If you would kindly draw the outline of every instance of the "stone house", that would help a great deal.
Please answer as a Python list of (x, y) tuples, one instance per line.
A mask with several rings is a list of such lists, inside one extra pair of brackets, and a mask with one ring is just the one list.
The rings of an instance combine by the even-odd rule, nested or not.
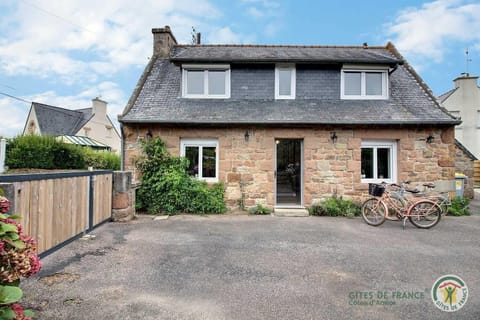
[(120, 153), (121, 140), (120, 135), (111, 120), (107, 114), (107, 102), (95, 97), (92, 101), (92, 107), (73, 110), (49, 105), (36, 102), (32, 103), (23, 131), (23, 135), (30, 134), (57, 136), (65, 142), (91, 147), (95, 149), (109, 149), (114, 152)]
[(190, 160), (189, 173), (208, 182), (224, 182), (227, 204), (233, 208), (241, 201), (248, 207), (259, 203), (274, 208), (302, 209), (317, 201), (335, 194), (358, 199), (367, 194), (368, 182), (411, 180), (418, 183), (454, 179), (455, 165), (454, 126), (461, 122), (443, 109), (427, 86), (391, 43), (383, 46), (301, 46), (249, 45), (178, 45), (170, 27), (152, 29), (154, 40), (154, 53), (139, 81), (123, 113), (119, 115), (122, 131), (123, 169), (135, 171), (133, 160), (140, 152), (140, 140), (149, 136), (161, 137), (172, 154), (184, 156)]

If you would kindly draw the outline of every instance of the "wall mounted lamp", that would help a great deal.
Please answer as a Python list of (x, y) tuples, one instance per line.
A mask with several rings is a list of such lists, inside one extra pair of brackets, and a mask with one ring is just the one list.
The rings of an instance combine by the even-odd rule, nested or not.
[(430, 143), (429, 144), (433, 142), (434, 140), (434, 136), (430, 134), (426, 139), (426, 143)]
[(333, 143), (336, 143), (338, 137), (336, 133), (337, 132), (330, 132), (330, 138)]
[(250, 137), (250, 135), (248, 131), (249, 130), (245, 131), (244, 138), (246, 142), (248, 142)]
[(149, 140), (153, 137), (153, 135), (150, 129), (148, 129), (146, 135), (146, 139)]

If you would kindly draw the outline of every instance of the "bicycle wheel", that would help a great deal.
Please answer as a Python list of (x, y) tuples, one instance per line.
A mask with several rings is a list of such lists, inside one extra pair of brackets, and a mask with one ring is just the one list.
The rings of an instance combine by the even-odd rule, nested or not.
[(450, 204), (451, 204), (450, 199), (448, 194), (442, 194), (437, 197), (437, 203), (438, 203), (442, 210), (442, 215), (446, 216), (447, 214), (448, 216), (448, 212)]
[(419, 228), (427, 229), (432, 227), (436, 225), (440, 220), (442, 213), (440, 206), (436, 203), (432, 201), (428, 200), (422, 200), (412, 205), (412, 206), (408, 211), (409, 221), (414, 225)]
[(385, 222), (385, 217), (387, 213), (387, 207), (383, 202), (376, 198), (370, 198), (363, 203), (361, 208), (362, 216), (366, 223), (373, 226), (378, 226)]

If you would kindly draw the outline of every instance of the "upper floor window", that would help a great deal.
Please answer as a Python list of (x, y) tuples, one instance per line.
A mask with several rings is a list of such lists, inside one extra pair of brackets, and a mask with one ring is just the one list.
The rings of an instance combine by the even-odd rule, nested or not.
[(363, 70), (351, 68), (344, 68), (341, 72), (341, 99), (388, 99), (388, 71), (385, 69), (381, 69)]
[(295, 99), (296, 81), (296, 70), (294, 65), (277, 65), (275, 69), (275, 99)]
[(186, 98), (230, 98), (230, 65), (182, 65), (183, 70), (182, 75), (182, 96)]

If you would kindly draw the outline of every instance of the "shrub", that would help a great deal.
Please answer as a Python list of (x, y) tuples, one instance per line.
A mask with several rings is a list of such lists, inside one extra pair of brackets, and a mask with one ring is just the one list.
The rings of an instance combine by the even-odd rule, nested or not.
[(90, 148), (84, 148), (83, 153), (86, 167), (92, 167), (97, 169), (120, 170), (121, 160), (120, 156), (112, 152), (106, 151), (102, 151), (94, 150)]
[(263, 215), (267, 215), (271, 213), (271, 210), (268, 208), (264, 207), (260, 204), (256, 204), (258, 205), (255, 207), (250, 208), (249, 211), (252, 214)]
[(6, 164), (10, 169), (23, 168), (52, 169), (80, 169), (85, 168), (85, 162), (83, 156), (83, 150), (80, 146), (71, 145), (58, 141), (54, 137), (48, 136), (27, 135), (25, 136), (19, 136), (13, 139), (10, 139), (7, 145), (6, 160)]
[(308, 209), (311, 215), (320, 216), (339, 216), (352, 217), (357, 216), (361, 214), (360, 206), (352, 201), (338, 197), (335, 196), (328, 198), (324, 201), (314, 204)]
[(64, 143), (51, 136), (26, 135), (10, 139), (7, 145), (6, 164), (10, 169), (22, 169), (26, 168), (41, 169), (85, 169), (90, 166), (99, 169), (120, 170), (120, 156), (114, 153), (105, 151), (97, 151), (87, 147)]
[(0, 295), (0, 319), (31, 319), (33, 312), (24, 309), (18, 302), (21, 298), (23, 293), (19, 286), (21, 278), (25, 277), (29, 277), (37, 273), (41, 267), (41, 263), (37, 253), (37, 248), (36, 243), (33, 238), (23, 233), (23, 227), (15, 220), (20, 217), (12, 216), (7, 214), (10, 204), (7, 198), (0, 196)]
[(136, 161), (136, 166), (142, 171), (141, 186), (137, 194), (137, 209), (142, 209), (155, 214), (159, 213), (174, 214), (182, 212), (187, 213), (222, 213), (226, 211), (224, 199), (224, 186), (220, 183), (216, 183), (209, 187), (206, 182), (197, 180), (188, 175), (187, 170), (188, 162), (185, 158), (175, 157), (168, 153), (162, 140), (158, 138), (142, 141), (142, 157)]
[(470, 201), (468, 198), (456, 196), (452, 201), (452, 205), (448, 208), (448, 212), (450, 215), (457, 216), (470, 215), (469, 207)]

